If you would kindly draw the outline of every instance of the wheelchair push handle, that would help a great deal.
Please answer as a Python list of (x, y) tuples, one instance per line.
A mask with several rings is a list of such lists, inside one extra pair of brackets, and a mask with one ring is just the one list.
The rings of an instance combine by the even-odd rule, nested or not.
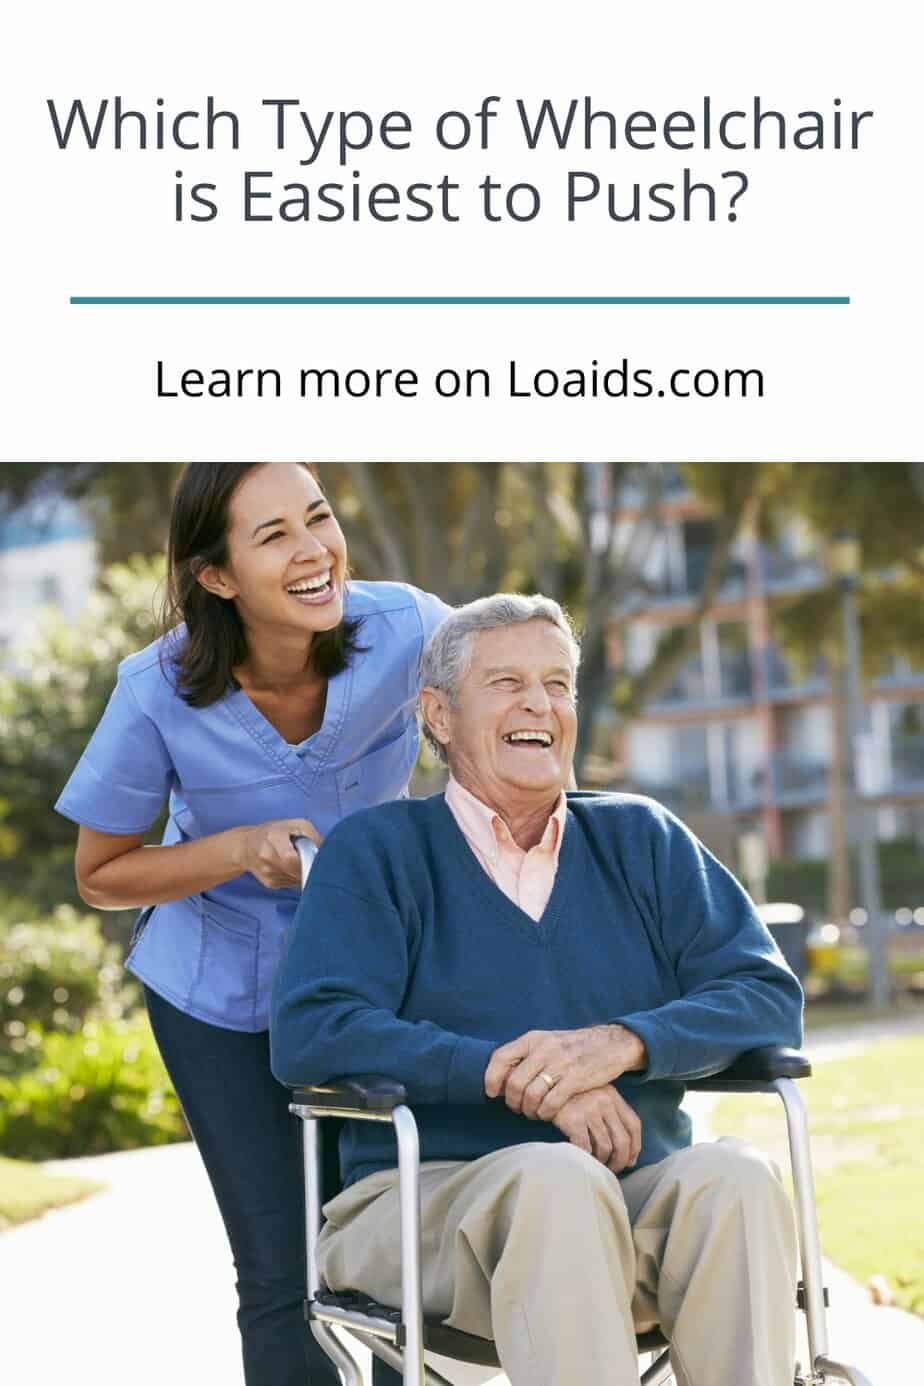
[(304, 889), (318, 849), (315, 843), (306, 836), (292, 836), (291, 840), (299, 855), (301, 875), (301, 887)]

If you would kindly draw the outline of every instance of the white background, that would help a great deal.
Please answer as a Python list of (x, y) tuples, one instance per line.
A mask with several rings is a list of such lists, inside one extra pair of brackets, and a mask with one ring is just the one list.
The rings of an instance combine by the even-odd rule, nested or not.
[[(924, 456), (919, 398), (921, 301), (920, 42), (912, 3), (643, 4), (433, 3), (322, 5), (163, 0), (154, 5), (54, 2), (17, 8), (0, 104), (4, 142), (2, 430), (0, 453), (5, 459), (431, 458), (904, 459)], [(242, 169), (275, 168), (278, 182), (341, 180), (334, 158), (299, 170), (296, 151), (276, 153), (262, 97), (297, 97), (314, 117), (328, 109), (406, 110), (414, 120), (413, 147), (404, 154), (372, 149), (350, 160), (366, 181), (434, 181), (445, 173), (471, 189), (485, 174), (539, 184), (548, 210), (530, 225), (487, 225), (468, 194), (460, 224), (243, 224), (238, 211)], [(595, 356), (603, 365), (760, 367), (766, 379), (764, 400), (509, 400), (438, 400), (426, 389), (417, 400), (157, 400), (153, 368), (273, 366), (295, 377), (300, 366), (412, 367), (426, 383), (438, 366), (487, 366), (502, 385), (510, 358), (528, 367), (586, 367)], [(527, 152), (514, 117), (514, 99), (590, 97), (618, 113), (698, 108), (707, 92), (717, 108), (749, 105), (754, 95), (780, 110), (873, 108), (859, 152)], [(74, 294), (447, 294), (851, 295), (850, 307), (401, 307), (72, 307)], [(94, 102), (117, 94), (140, 108), (203, 106), (208, 93), (242, 117), (242, 148), (236, 153), (57, 148), (44, 100)], [(602, 210), (568, 226), (561, 211), (566, 170), (591, 167), (606, 182), (673, 181), (685, 166), (716, 183), (723, 169), (742, 167), (751, 180), (736, 223), (616, 224)], [(489, 152), (447, 153), (432, 138), (433, 117), (450, 106), (473, 112), (489, 92), (503, 97)], [(176, 170), (220, 185), (222, 213), (212, 224), (176, 224), (172, 216)]]

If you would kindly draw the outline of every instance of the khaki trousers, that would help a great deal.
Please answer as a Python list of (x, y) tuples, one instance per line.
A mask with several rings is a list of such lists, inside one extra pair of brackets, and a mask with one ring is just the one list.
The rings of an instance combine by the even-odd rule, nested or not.
[[(680, 1386), (792, 1386), (796, 1247), (792, 1210), (774, 1168), (760, 1153), (734, 1137), (691, 1147), (619, 1179), (589, 1155), (568, 1143), (523, 1143), (468, 1162), (427, 1162), (421, 1166), (422, 1278), (425, 1313), (468, 1333), (495, 1340), (501, 1364), (513, 1386), (625, 1386), (639, 1379), (634, 1333), (659, 1324), (671, 1343), (672, 1364)], [(386, 1304), (400, 1305), (399, 1204), (396, 1169), (363, 1178), (327, 1204), (319, 1252), (321, 1277), (331, 1289), (357, 1289)]]

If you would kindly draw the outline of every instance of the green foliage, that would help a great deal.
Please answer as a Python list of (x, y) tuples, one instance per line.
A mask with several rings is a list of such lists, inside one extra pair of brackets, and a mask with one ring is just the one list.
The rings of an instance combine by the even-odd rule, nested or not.
[(143, 1014), (130, 1020), (105, 1023), (87, 1022), (79, 1033), (39, 1033), (35, 1067), (14, 1076), (0, 1075), (0, 1147), (7, 1156), (38, 1160), (88, 1155), (161, 1144), (187, 1138), (182, 1114)]
[(862, 636), (864, 672), (868, 675), (888, 671), (891, 660), (895, 655), (902, 655), (909, 659), (913, 668), (924, 669), (924, 582), (919, 571), (904, 570), (892, 573), (888, 578), (878, 578), (867, 581), (860, 593), (858, 602)]
[(584, 566), (584, 545), (576, 496), (580, 468), (574, 463), (420, 463), (410, 464), (368, 463), (327, 464), (321, 468), (322, 480), (345, 528), (353, 570), (359, 577), (408, 581), (439, 594), (450, 603), (467, 601), (497, 590), (540, 590), (572, 605), (580, 599)]
[(122, 970), (119, 947), (103, 939), (98, 916), (80, 916), (70, 906), (59, 906), (50, 919), (8, 924), (0, 920), (0, 1033), (4, 1041), (0, 1050), (0, 1073), (23, 1069), (37, 1062), (36, 1051), (44, 1031), (78, 1032), (88, 1020), (120, 1021), (140, 1000), (137, 986)]
[(887, 908), (894, 909), (905, 906), (915, 908), (924, 903), (924, 855), (918, 842), (911, 838), (879, 843), (879, 857), (883, 903)]
[[(842, 642), (841, 629), (841, 598), (834, 584), (830, 584), (803, 592), (775, 606), (773, 612), (773, 634), (792, 667), (792, 671), (798, 680), (806, 679), (819, 655), (825, 657), (831, 665), (838, 666), (841, 661)], [(867, 655), (867, 643), (863, 641), (864, 659)], [(874, 673), (882, 672), (877, 666)]]
[(823, 913), (826, 905), (826, 898), (828, 863), (824, 860), (788, 858), (779, 858), (770, 862), (768, 867), (766, 887), (768, 900), (794, 902), (813, 913)]
[[(911, 838), (879, 843), (880, 884), (883, 907), (892, 910), (902, 907), (916, 908), (924, 903), (924, 856), (918, 843)], [(769, 863), (767, 890), (769, 899), (799, 903), (810, 912), (821, 915), (826, 911), (828, 864), (826, 860), (782, 858)]]
[[(872, 574), (866, 577), (857, 592), (857, 608), (860, 630), (864, 678), (870, 679), (890, 674), (894, 656), (903, 655), (919, 668), (924, 666), (924, 588), (920, 578), (907, 572), (893, 572), (885, 576)], [(775, 607), (773, 615), (774, 633), (799, 676), (805, 677), (820, 652), (836, 666), (842, 659), (842, 620), (841, 595), (836, 585), (832, 583), (802, 593)]]
[(177, 1101), (151, 1035), (135, 982), (123, 973), (118, 946), (104, 940), (98, 916), (80, 916), (70, 906), (59, 906), (50, 918), (0, 924), (0, 1149), (5, 1155), (35, 1160), (93, 1154), (184, 1139), (186, 1132)]
[(891, 567), (917, 555), (921, 550), (924, 531), (924, 497), (916, 479), (914, 463), (814, 463), (768, 464), (786, 469), (786, 485), (777, 494), (787, 508), (804, 516), (822, 540), (829, 540), (844, 532), (851, 532), (859, 540), (863, 563), (871, 569)]
[(748, 503), (773, 501), (784, 491), (789, 479), (786, 468), (789, 464), (703, 462), (682, 464), (679, 470), (690, 489), (720, 514), (727, 513), (741, 514)]
[[(763, 532), (768, 539), (786, 516), (798, 515), (807, 522), (822, 560), (828, 545), (841, 533), (850, 532), (859, 542), (861, 569), (857, 595), (865, 676), (874, 677), (887, 672), (893, 656), (904, 655), (916, 665), (924, 665), (924, 501), (919, 464), (907, 463), (764, 463), (762, 469), (760, 520)], [(802, 673), (819, 652), (835, 662), (841, 657), (842, 635), (839, 592), (833, 578), (822, 587), (799, 595), (774, 610), (774, 634)], [(710, 488), (718, 484), (707, 464), (685, 469), (698, 494), (715, 501)]]
[(105, 570), (99, 588), (76, 623), (70, 626), (59, 614), (48, 614), (23, 658), (24, 671), (0, 675), (0, 867), (6, 898), (29, 903), (29, 908), (45, 914), (61, 901), (81, 906), (72, 877), (76, 827), (53, 812), (52, 806), (89, 740), (115, 684), (117, 667), (121, 660), (156, 638), (155, 593), (164, 571), (163, 560), (137, 558)]

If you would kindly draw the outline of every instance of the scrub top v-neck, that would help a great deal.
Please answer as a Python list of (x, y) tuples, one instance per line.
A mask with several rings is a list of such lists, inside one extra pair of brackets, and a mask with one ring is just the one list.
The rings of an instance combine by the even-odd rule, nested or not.
[(229, 692), (225, 699), (228, 710), (244, 730), (263, 750), (269, 759), (277, 764), (281, 772), (290, 773), (304, 782), (305, 776), (317, 773), (328, 761), (339, 740), (348, 717), (352, 690), (353, 665), (328, 679), (324, 714), (319, 729), (296, 745), (287, 741), (263, 714), (244, 690), (239, 688)]
[[(236, 827), (290, 817), (308, 818), (323, 836), (348, 813), (406, 795), (419, 743), (415, 712), (422, 646), (450, 609), (437, 598), (400, 583), (353, 583), (346, 592), (345, 616), (361, 619), (356, 650), (347, 668), (329, 679), (322, 726), (297, 746), (288, 743), (241, 688), (232, 689), (207, 708), (192, 708), (175, 692), (167, 642), (183, 638), (182, 628), (121, 663), (117, 685), (99, 725), (55, 806), (64, 816), (105, 833), (146, 833), (169, 800), (169, 816), (162, 840), (167, 845), (192, 840)], [(300, 895), (298, 889), (269, 890), (247, 873), (197, 895), (142, 911), (127, 965), (148, 986), (191, 1016), (229, 1028), (255, 1032), (267, 1028), (271, 987)]]

